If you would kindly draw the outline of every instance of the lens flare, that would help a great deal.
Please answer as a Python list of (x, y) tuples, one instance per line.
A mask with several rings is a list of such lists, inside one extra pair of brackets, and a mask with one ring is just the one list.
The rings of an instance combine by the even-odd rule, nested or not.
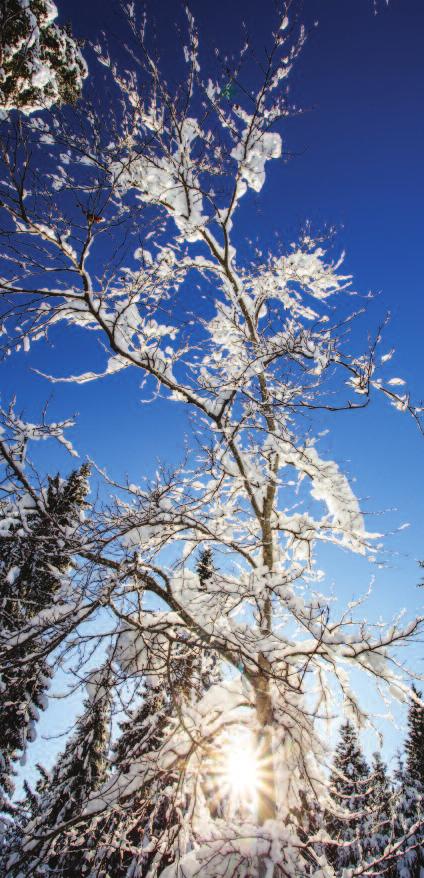
[(203, 759), (201, 770), (203, 778), (203, 789), (211, 812), (220, 817), (225, 818), (239, 817), (254, 818), (258, 813), (260, 802), (269, 795), (273, 777), (272, 766), (264, 754), (263, 741), (258, 741), (258, 736), (248, 727), (234, 726), (218, 738)]
[(228, 778), (228, 782), (234, 794), (239, 796), (248, 795), (253, 795), (257, 789), (258, 783), (258, 768), (256, 754), (249, 736), (241, 734), (229, 744), (226, 759), (226, 765), (225, 770)]
[(242, 729), (233, 732), (223, 743), (221, 754), (221, 767), (220, 772), (222, 789), (228, 801), (230, 811), (256, 812), (258, 803), (258, 793), (261, 781), (260, 765), (254, 735), (248, 730)]

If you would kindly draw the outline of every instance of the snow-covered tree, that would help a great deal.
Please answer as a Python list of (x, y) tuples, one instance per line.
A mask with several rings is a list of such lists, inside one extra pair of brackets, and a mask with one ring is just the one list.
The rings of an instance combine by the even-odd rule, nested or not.
[(84, 866), (91, 876), (112, 875), (119, 878), (129, 875), (145, 876), (154, 862), (158, 873), (172, 861), (175, 839), (181, 827), (179, 800), (178, 773), (174, 771), (163, 771), (159, 764), (150, 778), (140, 788), (136, 782), (143, 759), (148, 758), (152, 763), (163, 742), (173, 709), (173, 702), (163, 684), (158, 687), (147, 685), (140, 705), (129, 719), (121, 723), (119, 737), (115, 745), (112, 760), (113, 776), (106, 789), (107, 793), (116, 786), (117, 791), (115, 807), (104, 817), (102, 813), (94, 818), (84, 830), (85, 840), (85, 853)]
[[(108, 664), (92, 674), (88, 683), (89, 694), (84, 705), (84, 711), (77, 723), (76, 728), (58, 759), (49, 778), (41, 783), (35, 817), (23, 830), (19, 846), (10, 852), (7, 867), (10, 875), (30, 876), (43, 875), (68, 876), (76, 874), (82, 859), (80, 833), (72, 828), (92, 792), (100, 787), (105, 780), (108, 763), (108, 753), (110, 740), (111, 690), (110, 668)], [(69, 824), (66, 839), (57, 829)]]
[(413, 685), (409, 702), (408, 721), (408, 731), (405, 743), (405, 764), (400, 760), (396, 776), (397, 784), (394, 809), (393, 840), (396, 847), (396, 855), (390, 863), (390, 873), (396, 876), (408, 874), (412, 878), (421, 878), (424, 867), (424, 770), (423, 752), (424, 738), (424, 712), (421, 694)]
[(378, 750), (373, 755), (371, 765), (369, 781), (370, 790), (369, 799), (371, 832), (370, 837), (370, 854), (372, 858), (376, 858), (384, 854), (393, 837), (393, 823), (394, 801), (393, 789), (388, 775), (386, 766)]
[(67, 27), (60, 27), (55, 23), (58, 13), (55, 3), (50, 0), (3, 0), (0, 11), (0, 115), (17, 108), (26, 114), (62, 103), (74, 103), (81, 94), (83, 80), (87, 74), (87, 68), (78, 44)]
[(212, 578), (215, 569), (213, 565), (213, 554), (211, 548), (205, 548), (200, 554), (196, 566), (196, 571), (199, 577), (199, 582), (206, 590), (208, 581)]
[[(20, 634), (37, 614), (49, 608), (62, 584), (63, 577), (70, 565), (70, 558), (74, 550), (88, 487), (87, 481), (88, 469), (85, 465), (71, 474), (66, 481), (57, 477), (48, 479), (48, 487), (32, 495), (21, 482), (20, 489), (16, 494), (13, 478), (22, 473), (23, 442), (28, 441), (29, 426), (14, 418), (10, 410), (6, 420), (12, 440), (9, 444), (7, 435), (0, 437), (0, 460), (5, 469), (2, 494), (0, 501), (0, 522), (2, 538), (0, 545), (0, 579), (1, 641)], [(48, 643), (34, 631), (28, 640), (15, 648), (10, 655), (3, 653), (0, 662), (1, 678), (0, 705), (0, 800), (2, 809), (8, 807), (8, 800), (13, 790), (13, 764), (25, 751), (28, 742), (35, 738), (35, 725), (40, 711), (45, 709), (51, 672), (48, 657), (50, 650)]]
[(370, 832), (371, 792), (370, 771), (361, 749), (357, 733), (352, 723), (347, 719), (340, 728), (340, 739), (335, 751), (332, 770), (329, 781), (329, 795), (333, 806), (326, 819), (328, 833), (333, 842), (328, 848), (328, 856), (338, 873), (345, 868), (355, 868), (366, 859), (370, 852)]
[[(179, 766), (161, 767), (160, 750), (167, 745), (175, 729), (175, 720), (189, 704), (193, 704), (219, 680), (215, 657), (199, 655), (203, 666), (198, 668), (199, 656), (193, 655), (187, 647), (176, 647), (171, 655), (166, 672), (145, 683), (141, 701), (130, 717), (120, 723), (120, 731), (113, 748), (111, 764), (112, 776), (100, 793), (106, 800), (115, 799), (114, 807), (104, 817), (102, 809), (98, 814), (98, 799), (91, 802), (87, 809), (89, 815), (93, 809), (94, 816), (83, 828), (86, 852), (82, 871), (89, 869), (92, 876), (112, 875), (116, 878), (132, 875), (143, 876), (159, 874), (176, 858), (180, 833), (184, 834), (184, 811), (189, 805), (187, 790), (181, 785)], [(140, 769), (144, 761), (151, 767), (147, 778)], [(209, 786), (207, 794), (217, 794)]]
[(424, 704), (422, 698), (422, 694), (413, 685), (412, 690), (413, 696), (410, 701), (408, 716), (408, 731), (405, 743), (406, 759), (406, 769), (410, 778), (424, 794)]
[(406, 769), (400, 757), (399, 762), (395, 775), (396, 786), (393, 804), (393, 824), (390, 847), (386, 858), (388, 874), (394, 878), (421, 878), (424, 865), (424, 812), (422, 795)]
[[(314, 413), (362, 410), (376, 392), (398, 411), (418, 416), (401, 377), (390, 374), (390, 354), (377, 355), (381, 332), (364, 353), (346, 330), (353, 319), (341, 303), (352, 294), (351, 279), (328, 241), (305, 228), (299, 239), (268, 252), (250, 242), (240, 247), (240, 216), (248, 222), (253, 195), (261, 196), (269, 164), (282, 156), (284, 119), (289, 113), (287, 81), (306, 34), (290, 24), (288, 3), (281, 8), (263, 64), (256, 67), (247, 47), (230, 71), (228, 58), (202, 73), (196, 24), (189, 12), (185, 79), (172, 91), (149, 48), (147, 25), (138, 30), (133, 3), (127, 8), (137, 64), (122, 74), (103, 47), (95, 47), (103, 70), (109, 71), (111, 100), (105, 117), (100, 103), (79, 115), (33, 117), (3, 139), (4, 182), (0, 188), (6, 258), (0, 288), (8, 303), (8, 348), (27, 348), (61, 326), (62, 332), (88, 331), (102, 341), (106, 362), (98, 375), (89, 360), (84, 374), (58, 376), (52, 380), (87, 382), (131, 367), (143, 377), (145, 398), (161, 394), (170, 406), (189, 406), (193, 433), (182, 466), (160, 469), (152, 484), (115, 484), (116, 498), (90, 516), (79, 578), (95, 575), (91, 601), (75, 604), (75, 619), (101, 608), (92, 637), (114, 638), (114, 654), (124, 680), (145, 679), (153, 687), (171, 672), (173, 658), (188, 654), (194, 675), (204, 656), (218, 655), (227, 673), (209, 689), (179, 699), (160, 748), (139, 763), (134, 785), (145, 789), (154, 773), (175, 772), (187, 806), (174, 860), (162, 874), (168, 878), (181, 874), (292, 875), (307, 869), (328, 872), (292, 815), (301, 814), (306, 793), (319, 799), (324, 786), (325, 748), (313, 718), (334, 716), (334, 698), (365, 723), (367, 716), (348, 674), (362, 670), (390, 695), (405, 699), (410, 687), (404, 670), (391, 661), (391, 647), (419, 633), (422, 619), (369, 628), (358, 615), (358, 604), (331, 614), (315, 557), (320, 545), (376, 558), (380, 536), (367, 530), (360, 504), (341, 466), (329, 457)], [(250, 811), (239, 807), (224, 819), (210, 814), (204, 792), (214, 753), (217, 765), (244, 745), (247, 733), (253, 737), (249, 771), (256, 775), (257, 799)], [(103, 821), (120, 803), (119, 771), (87, 806), (86, 815)], [(196, 566), (199, 548), (211, 546), (218, 563), (207, 579)], [(230, 86), (238, 86), (239, 104), (228, 100)]]

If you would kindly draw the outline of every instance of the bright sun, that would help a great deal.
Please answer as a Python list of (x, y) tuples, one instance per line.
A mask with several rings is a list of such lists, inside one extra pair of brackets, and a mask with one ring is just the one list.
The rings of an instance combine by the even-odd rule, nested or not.
[(260, 784), (260, 767), (257, 751), (252, 733), (246, 729), (233, 734), (228, 740), (224, 747), (223, 781), (233, 806), (237, 808), (242, 807), (248, 810), (255, 810), (257, 806), (258, 789)]

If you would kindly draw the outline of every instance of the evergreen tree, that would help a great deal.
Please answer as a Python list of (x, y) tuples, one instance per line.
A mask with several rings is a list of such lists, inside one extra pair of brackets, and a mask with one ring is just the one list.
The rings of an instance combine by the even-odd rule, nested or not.
[(201, 587), (206, 590), (208, 582), (213, 576), (215, 572), (215, 568), (213, 562), (213, 554), (210, 547), (207, 547), (201, 551), (196, 566), (196, 571), (199, 577)]
[(422, 796), (418, 790), (400, 756), (398, 766), (395, 776), (396, 784), (393, 812), (392, 840), (395, 850), (393, 857), (389, 858), (389, 873), (392, 878), (422, 878), (424, 863), (423, 823), (420, 824), (424, 817)]
[(413, 696), (410, 700), (408, 715), (408, 731), (405, 743), (406, 765), (400, 759), (396, 777), (397, 783), (393, 835), (395, 843), (402, 842), (399, 853), (391, 862), (391, 873), (397, 878), (407, 874), (413, 878), (421, 878), (424, 867), (424, 707), (418, 702), (422, 697), (421, 693), (413, 686)]
[[(119, 786), (123, 791), (113, 809), (94, 818), (85, 833), (85, 855), (81, 873), (89, 872), (91, 878), (124, 878), (129, 875), (141, 878), (148, 875), (153, 867), (158, 875), (173, 861), (176, 841), (181, 828), (180, 772), (174, 769), (163, 770), (156, 761), (160, 750), (173, 730), (176, 716), (180, 714), (184, 704), (196, 702), (221, 676), (216, 656), (210, 651), (199, 657), (185, 644), (174, 645), (166, 677), (146, 681), (142, 701), (131, 716), (120, 724), (120, 734), (113, 748), (113, 767), (119, 779)], [(147, 758), (152, 764), (151, 778), (140, 785), (137, 781), (139, 766)]]
[(424, 791), (424, 703), (417, 703), (416, 699), (422, 700), (422, 693), (412, 686), (414, 697), (410, 700), (408, 716), (408, 732), (405, 744), (406, 758), (406, 769), (409, 777), (423, 793)]
[[(22, 832), (19, 845), (9, 856), (8, 864), (9, 874), (23, 876), (53, 875), (69, 878), (80, 873), (79, 869), (82, 857), (81, 844), (83, 840), (79, 826), (73, 827), (91, 793), (100, 787), (106, 780), (110, 734), (111, 702), (110, 672), (108, 665), (92, 677), (89, 696), (84, 703), (84, 711), (77, 723), (75, 731), (67, 743), (64, 751), (59, 757), (50, 777), (44, 776), (38, 786), (38, 798), (31, 807), (33, 818), (25, 826)], [(73, 821), (65, 837), (67, 821)]]
[(393, 790), (387, 772), (386, 766), (379, 752), (375, 752), (372, 758), (370, 778), (370, 785), (369, 804), (371, 811), (370, 820), (371, 826), (370, 849), (370, 857), (375, 858), (381, 855), (390, 843), (392, 839), (393, 805)]
[[(212, 650), (204, 650), (201, 655), (197, 665), (200, 665), (200, 682), (199, 693), (200, 695), (212, 685), (219, 682), (222, 678), (220, 658), (217, 653)], [(208, 546), (200, 551), (196, 566), (196, 571), (199, 577), (200, 587), (206, 591), (211, 585), (217, 572), (214, 562), (212, 549)]]
[(8, 864), (12, 852), (16, 852), (21, 846), (23, 834), (26, 826), (29, 822), (34, 820), (39, 816), (40, 810), (40, 793), (50, 778), (44, 767), (37, 763), (37, 769), (40, 775), (36, 785), (35, 792), (25, 779), (23, 783), (24, 798), (16, 803), (10, 810), (13, 811), (13, 820), (3, 820), (3, 832), (0, 832), (0, 874), (8, 874)]
[(27, 113), (60, 103), (74, 103), (81, 93), (83, 79), (88, 72), (77, 41), (73, 37), (68, 27), (60, 27), (54, 23), (58, 11), (51, 0), (29, 0), (25, 3), (20, 0), (3, 0), (0, 10), (0, 65), (1, 69), (0, 90), (0, 112), (4, 114), (15, 107)]
[(361, 750), (357, 732), (349, 719), (340, 727), (340, 739), (336, 749), (329, 785), (329, 795), (335, 809), (326, 815), (326, 829), (332, 840), (338, 844), (328, 846), (327, 856), (336, 871), (356, 866), (368, 855), (370, 848), (370, 827), (367, 813), (370, 806), (369, 768)]
[[(140, 787), (131, 783), (137, 771), (137, 763), (147, 756), (154, 762), (154, 755), (162, 745), (173, 707), (172, 700), (163, 685), (153, 686), (146, 684), (142, 702), (131, 717), (120, 724), (121, 733), (114, 747), (113, 765), (120, 778), (120, 782), (123, 792), (117, 805), (104, 816), (100, 814), (91, 824), (85, 834), (85, 854), (82, 875), (86, 870), (92, 878), (107, 876), (118, 878), (131, 875), (141, 878), (147, 874), (154, 860), (158, 875), (172, 860), (172, 842), (179, 829), (179, 823), (176, 802), (178, 779), (176, 772), (156, 770), (151, 780)], [(163, 840), (165, 833), (167, 840), (166, 849), (159, 848), (159, 842)], [(129, 793), (124, 792), (128, 783)]]
[[(418, 823), (417, 829), (413, 833), (409, 843), (413, 860), (412, 872), (413, 878), (421, 878), (424, 871), (424, 706), (422, 700), (422, 693), (412, 686), (413, 696), (410, 700), (408, 715), (408, 732), (405, 744), (406, 757), (407, 803), (406, 813), (409, 818), (409, 827)], [(417, 699), (421, 702), (417, 704)]]
[[(81, 514), (88, 488), (88, 467), (84, 465), (63, 482), (58, 476), (49, 480), (48, 488), (39, 509), (25, 500), (10, 512), (9, 536), (0, 543), (0, 611), (4, 638), (22, 630), (36, 614), (50, 605), (61, 584), (61, 580), (69, 565), (72, 552), (77, 546), (77, 536)], [(27, 743), (35, 738), (35, 724), (40, 712), (46, 705), (46, 693), (50, 680), (50, 668), (45, 654), (49, 649), (35, 629), (34, 637), (15, 650), (11, 659), (6, 655), (1, 664), (0, 715), (0, 811), (11, 810), (10, 797), (13, 792), (13, 764), (25, 750)]]
[(375, 804), (378, 809), (384, 813), (389, 814), (391, 809), (392, 789), (386, 766), (379, 751), (373, 752), (371, 767), (371, 785), (370, 800), (373, 805)]

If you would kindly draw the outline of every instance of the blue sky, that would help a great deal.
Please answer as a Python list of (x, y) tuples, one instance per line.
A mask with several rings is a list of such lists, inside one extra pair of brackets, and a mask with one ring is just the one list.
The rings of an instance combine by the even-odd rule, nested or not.
[[(267, 182), (257, 202), (251, 196), (245, 222), (240, 218), (240, 235), (252, 235), (252, 226), (265, 247), (273, 245), (276, 231), (284, 241), (294, 240), (306, 218), (316, 230), (335, 225), (338, 247), (347, 251), (346, 265), (360, 294), (376, 293), (357, 336), (375, 330), (388, 311), (392, 312), (384, 349), (396, 347), (392, 373), (406, 379), (415, 401), (424, 397), (422, 342), (424, 330), (423, 274), (422, 263), (423, 243), (424, 65), (422, 60), (423, 0), (392, 0), (388, 7), (381, 1), (378, 15), (373, 14), (372, 0), (304, 0), (303, 16), (310, 34), (292, 78), (291, 99), (305, 109), (302, 115), (288, 120), (282, 132), (288, 161), (268, 163)], [(377, 399), (366, 412), (323, 417), (321, 427), (332, 430), (321, 449), (337, 460), (354, 479), (365, 509), (377, 517), (370, 528), (388, 533), (385, 567), (374, 571), (360, 559), (338, 553), (324, 559), (329, 581), (345, 599), (366, 591), (372, 572), (377, 577), (367, 613), (369, 618), (388, 617), (404, 606), (410, 614), (423, 609), (424, 589), (416, 588), (421, 576), (416, 560), (424, 556), (424, 441), (411, 420)], [(87, 453), (119, 479), (128, 473), (132, 482), (154, 469), (158, 456), (167, 462), (178, 458), (189, 426), (185, 408), (163, 402), (141, 406), (140, 376), (129, 370), (104, 381), (80, 386), (54, 385), (31, 373), (31, 366), (64, 375), (89, 368), (86, 353), (92, 346), (92, 337), (58, 332), (52, 339), (53, 348), (34, 347), (28, 355), (19, 354), (1, 367), (3, 397), (16, 393), (29, 418), (35, 418), (48, 397), (52, 419), (79, 413), (73, 439), (82, 456)], [(239, 23), (243, 17), (259, 50), (266, 44), (272, 18), (272, 2), (214, 0), (213, 5), (197, 0), (191, 4), (207, 55), (218, 44), (230, 51), (239, 44)], [(93, 39), (101, 28), (118, 35), (123, 31), (120, 15), (111, 0), (61, 0), (61, 20), (71, 20), (75, 34)], [(181, 16), (176, 0), (164, 0), (146, 5), (153, 12), (166, 69), (180, 64), (181, 41), (176, 36), (174, 21)], [(42, 447), (37, 453), (43, 467), (70, 469), (73, 463), (60, 452)], [(64, 728), (63, 707), (43, 723), (45, 729)], [(421, 644), (409, 652), (416, 669), (424, 673)], [(394, 751), (400, 733), (387, 729), (387, 753)], [(31, 759), (39, 758), (46, 745), (39, 739)], [(396, 532), (405, 521), (412, 526)]]

